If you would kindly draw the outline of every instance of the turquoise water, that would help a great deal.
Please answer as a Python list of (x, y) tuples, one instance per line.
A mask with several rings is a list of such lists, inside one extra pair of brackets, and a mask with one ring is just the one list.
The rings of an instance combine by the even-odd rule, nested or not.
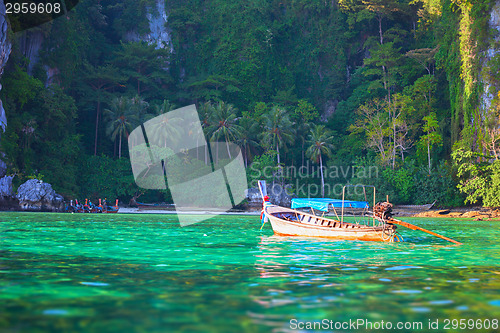
[[(494, 321), (500, 319), (500, 222), (479, 222), (468, 220), (404, 219), (462, 242), (463, 246), (457, 246), (421, 232), (399, 228), (405, 239), (404, 243), (349, 242), (273, 236), (268, 224), (261, 233), (259, 217), (222, 216), (181, 229), (174, 216), (166, 215), (0, 213), (0, 331), (11, 332), (249, 332), (288, 332), (301, 327), (319, 330), (321, 320), (327, 331), (344, 332), (369, 330), (368, 322), (375, 326), (381, 323), (422, 323), (422, 329), (398, 331), (427, 331), (466, 332), (450, 321), (445, 331), (446, 320), (461, 319), (480, 321), (489, 327), (481, 332), (496, 332)], [(336, 329), (335, 324), (364, 319), (364, 325)], [(429, 321), (437, 322), (439, 330), (428, 329)]]

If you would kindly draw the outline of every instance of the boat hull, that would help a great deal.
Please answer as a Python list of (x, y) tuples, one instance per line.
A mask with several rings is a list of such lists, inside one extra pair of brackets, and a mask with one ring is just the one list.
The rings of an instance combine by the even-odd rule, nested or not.
[[(321, 217), (277, 206), (273, 206), (266, 209), (266, 214), (272, 226), (275, 235), (282, 236), (295, 236), (325, 238), (341, 240), (374, 241), (390, 242), (394, 241), (394, 236), (396, 227), (392, 225), (378, 226), (371, 226), (361, 225), (334, 220)], [(279, 217), (279, 215), (291, 214), (296, 217), (296, 221), (290, 221)]]

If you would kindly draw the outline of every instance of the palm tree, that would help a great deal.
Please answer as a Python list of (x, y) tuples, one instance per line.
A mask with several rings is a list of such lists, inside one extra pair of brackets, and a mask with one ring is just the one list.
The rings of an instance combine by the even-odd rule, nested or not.
[(294, 139), (294, 131), (293, 124), (288, 115), (286, 109), (276, 106), (271, 109), (271, 111), (263, 116), (264, 131), (262, 134), (264, 141), (268, 143), (272, 148), (276, 147), (277, 155), (277, 163), (280, 164), (280, 154), (279, 147), (285, 147), (289, 143), (293, 143)]
[(152, 113), (148, 113), (144, 116), (146, 121), (151, 119), (157, 116), (164, 114), (173, 110), (177, 108), (177, 106), (169, 101), (170, 100), (163, 100), (163, 102), (162, 103), (158, 105), (154, 105), (152, 108)]
[[(220, 101), (213, 107), (211, 117), (212, 122), (208, 130), (211, 135), (211, 141), (217, 141), (222, 138), (223, 138), (226, 143), (227, 151), (230, 159), (231, 155), (229, 148), (229, 141), (237, 141), (241, 134), (241, 128), (236, 122), (237, 119), (236, 114), (237, 110), (230, 104)], [(218, 144), (217, 146), (216, 161), (218, 161)]]
[(106, 132), (114, 142), (118, 136), (119, 139), (119, 158), (121, 158), (121, 154), (122, 138), (125, 137), (127, 138), (133, 127), (139, 123), (139, 118), (134, 109), (133, 102), (129, 99), (122, 96), (111, 101), (109, 109), (104, 110), (104, 114), (109, 123)]
[(333, 147), (332, 143), (333, 139), (329, 130), (325, 130), (325, 125), (315, 125), (311, 131), (309, 136), (307, 142), (310, 145), (307, 150), (306, 153), (313, 161), (320, 164), (321, 183), (322, 189), (322, 197), (324, 197), (324, 181), (323, 168), (322, 155), (325, 154), (328, 156), (331, 156)]
[(242, 149), (244, 153), (245, 167), (248, 167), (248, 162), (250, 150), (250, 146), (258, 146), (257, 141), (254, 140), (256, 137), (259, 127), (258, 123), (254, 120), (248, 117), (243, 117), (239, 119), (239, 124), (241, 128), (240, 136), (238, 142)]
[(141, 123), (148, 120), (148, 115), (147, 111), (149, 107), (149, 103), (144, 100), (141, 96), (137, 95), (131, 99), (131, 107), (133, 110), (134, 114), (136, 114), (138, 118)]
[(96, 101), (96, 112), (94, 150), (94, 155), (97, 155), (99, 125), (99, 120), (101, 117), (101, 106), (104, 100), (110, 95), (109, 90), (121, 85), (121, 83), (125, 80), (125, 76), (119, 74), (118, 68), (108, 64), (106, 65), (95, 67), (86, 62), (84, 62), (80, 80), (83, 85), (79, 87), (83, 97), (89, 101)]
[[(211, 122), (210, 121), (210, 115), (212, 111), (212, 106), (210, 102), (205, 102), (199, 106), (199, 114), (203, 132), (204, 137), (208, 137), (209, 135), (209, 130)], [(204, 148), (205, 165), (209, 164), (208, 163), (208, 145), (206, 141), (205, 143)], [(198, 157), (198, 148), (197, 149), (197, 159)], [(197, 145), (198, 146), (198, 142)]]
[(304, 121), (299, 124), (297, 124), (297, 137), (300, 139), (301, 143), (301, 166), (304, 166), (305, 158), (305, 145), (311, 129), (312, 125), (310, 122), (309, 122)]
[(165, 99), (162, 104), (154, 107), (154, 115), (148, 115), (150, 118), (154, 117), (158, 120), (151, 126), (151, 131), (150, 135), (160, 147), (160, 142), (163, 148), (174, 148), (172, 147), (168, 147), (167, 140), (169, 139), (176, 143), (182, 136), (182, 119), (177, 117), (168, 116), (168, 112), (176, 108), (175, 106)]

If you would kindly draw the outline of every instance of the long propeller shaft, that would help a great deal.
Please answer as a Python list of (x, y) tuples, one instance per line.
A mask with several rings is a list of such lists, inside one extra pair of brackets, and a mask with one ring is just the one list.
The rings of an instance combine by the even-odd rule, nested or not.
[(428, 233), (432, 235), (448, 241), (454, 243), (458, 245), (462, 245), (464, 243), (461, 243), (450, 238), (440, 235), (436, 233), (417, 226), (406, 222), (395, 219), (391, 217), (392, 218), (387, 219), (386, 222), (403, 226), (412, 230), (419, 230)]

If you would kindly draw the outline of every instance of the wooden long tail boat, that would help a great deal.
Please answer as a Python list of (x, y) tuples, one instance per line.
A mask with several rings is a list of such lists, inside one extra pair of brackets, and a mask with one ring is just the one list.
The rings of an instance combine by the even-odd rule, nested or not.
[(353, 223), (322, 217), (296, 210), (286, 208), (270, 204), (266, 204), (264, 208), (264, 214), (269, 220), (276, 235), (285, 236), (295, 236), (318, 237), (345, 240), (375, 241), (392, 242), (399, 239), (396, 233), (397, 226), (390, 224), (383, 224), (376, 226), (371, 226)]
[(424, 211), (429, 210), (435, 205), (436, 201), (433, 202), (433, 203), (421, 205), (398, 205), (394, 207), (396, 209), (407, 210)]
[(102, 209), (102, 213), (109, 213), (107, 214), (114, 213), (118, 213), (119, 209), (117, 206), (111, 207), (113, 206), (105, 206), (103, 210)]
[(163, 204), (153, 203), (145, 203), (137, 202), (137, 207), (141, 210), (171, 210), (175, 209), (175, 205), (173, 204), (169, 204), (161, 203)]
[[(456, 244), (462, 244), (454, 240), (414, 225), (392, 218), (392, 204), (385, 202), (373, 204), (373, 212), (368, 211), (369, 207), (367, 201), (358, 201), (344, 200), (344, 191), (342, 200), (328, 199), (292, 199), (292, 208), (281, 207), (270, 203), (266, 191), (265, 182), (259, 180), (259, 188), (264, 201), (261, 217), (262, 221), (262, 228), (268, 220), (271, 224), (275, 235), (284, 236), (293, 236), (316, 237), (343, 240), (376, 241), (388, 242), (403, 241), (402, 237), (398, 234), (396, 225), (400, 225), (410, 229), (423, 231)], [(371, 218), (364, 223), (344, 221), (344, 211), (345, 207), (363, 210), (362, 215), (371, 214)], [(316, 215), (313, 208), (325, 212), (329, 206), (333, 207), (337, 219), (334, 219)], [(313, 215), (294, 208), (295, 207), (308, 207), (312, 209)], [(337, 213), (336, 208), (341, 208), (341, 218)], [(375, 201), (375, 188), (373, 188), (374, 194)]]
[[(265, 182), (259, 182), (259, 188), (264, 199), (262, 216), (263, 222), (268, 219), (276, 235), (287, 236), (299, 236), (328, 238), (342, 240), (376, 241), (391, 242), (396, 241), (401, 239), (396, 233), (397, 226), (385, 223), (376, 218), (368, 219), (371, 223), (364, 224), (344, 221), (344, 208), (348, 207), (362, 214), (366, 213), (369, 206), (366, 201), (357, 201), (320, 198), (322, 199), (292, 199), (292, 209), (271, 204), (268, 200), (266, 193)], [(333, 219), (316, 215), (314, 209), (318, 211), (327, 212), (331, 206), (334, 209), (337, 219)], [(294, 208), (311, 208), (312, 214), (305, 212)], [(335, 208), (341, 208), (341, 218), (338, 215)]]

